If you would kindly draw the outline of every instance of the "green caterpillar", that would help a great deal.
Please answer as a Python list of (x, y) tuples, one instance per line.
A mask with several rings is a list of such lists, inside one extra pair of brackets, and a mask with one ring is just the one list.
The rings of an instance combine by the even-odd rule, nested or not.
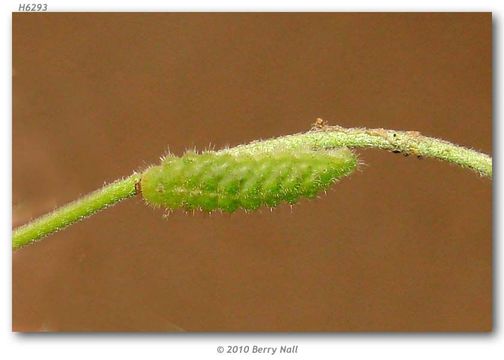
[(284, 201), (291, 204), (295, 203), (301, 198), (313, 198), (339, 179), (353, 172), (358, 163), (355, 154), (345, 147), (339, 149), (322, 151), (306, 150), (278, 150), (273, 153), (245, 154), (231, 154), (223, 152), (205, 152), (200, 154), (189, 152), (180, 157), (169, 155), (162, 160), (161, 165), (148, 168), (143, 174), (139, 187), (143, 197), (148, 204), (169, 209), (200, 210), (210, 212), (216, 210), (232, 212), (240, 208), (246, 210), (254, 210), (262, 206), (273, 207)]

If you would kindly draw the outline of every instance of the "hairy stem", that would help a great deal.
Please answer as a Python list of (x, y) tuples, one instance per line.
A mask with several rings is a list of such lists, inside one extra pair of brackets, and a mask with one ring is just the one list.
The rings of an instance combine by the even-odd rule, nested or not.
[[(270, 139), (237, 146), (233, 148), (221, 150), (220, 153), (239, 154), (256, 154), (291, 149), (300, 149), (325, 150), (343, 147), (356, 148), (376, 148), (421, 157), (430, 157), (445, 161), (472, 170), (485, 177), (492, 178), (492, 158), (485, 154), (438, 139), (423, 136), (414, 131), (402, 131), (379, 129), (351, 128), (344, 128), (337, 126), (327, 126), (319, 122), (316, 127), (307, 132)], [(116, 203), (137, 194), (136, 186), (144, 174), (136, 173), (126, 178), (119, 180), (100, 189), (14, 230), (12, 242), (13, 250), (22, 247), (68, 226)]]
[(485, 177), (492, 178), (492, 158), (485, 154), (438, 139), (424, 136), (415, 131), (401, 131), (381, 129), (351, 128), (344, 128), (337, 126), (319, 126), (307, 132), (261, 141), (257, 141), (221, 151), (232, 153), (258, 153), (266, 151), (272, 151), (279, 148), (304, 148), (309, 147), (313, 149), (329, 149), (341, 147), (358, 148), (374, 148), (392, 151), (414, 156), (436, 158), (474, 171)]
[(16, 249), (42, 238), (52, 233), (56, 232), (97, 212), (115, 204), (120, 201), (136, 194), (135, 184), (140, 180), (140, 174), (134, 174), (126, 178), (118, 180), (73, 202), (59, 208), (50, 213), (42, 216), (25, 225), (19, 227), (13, 231), (12, 248)]

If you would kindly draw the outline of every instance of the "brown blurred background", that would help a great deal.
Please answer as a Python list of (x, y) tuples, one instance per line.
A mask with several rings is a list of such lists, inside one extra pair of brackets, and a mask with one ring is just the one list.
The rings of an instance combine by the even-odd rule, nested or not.
[[(317, 117), (342, 126), (380, 127), (418, 131), (491, 153), (492, 124), (491, 51), (492, 18), (490, 13), (438, 14), (269, 13), (214, 14), (158, 13), (60, 13), (38, 14), (14, 13), (13, 22), (13, 226), (17, 226), (104, 184), (155, 162), (168, 148), (178, 155), (188, 148), (215, 148), (307, 130)], [(163, 219), (163, 212), (143, 206), (141, 199), (131, 199), (36, 244), (13, 253), (13, 330), (20, 331), (487, 331), (492, 330), (492, 182), (465, 170), (429, 159), (421, 160), (368, 149), (358, 153), (366, 165), (319, 200), (252, 213), (186, 215), (180, 211)]]

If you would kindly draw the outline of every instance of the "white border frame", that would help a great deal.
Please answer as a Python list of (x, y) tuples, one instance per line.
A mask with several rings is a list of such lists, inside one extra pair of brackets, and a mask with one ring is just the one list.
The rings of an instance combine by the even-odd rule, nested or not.
[(499, 208), (501, 204), (500, 161), (498, 139), (502, 139), (502, 129), (499, 125), (502, 75), (500, 70), (502, 55), (502, 19), (504, 15), (504, 1), (459, 1), (431, 0), (406, 2), (402, 1), (355, 1), (330, 4), (327, 0), (296, 1), (248, 0), (239, 2), (219, 0), (211, 2), (188, 0), (178, 2), (155, 0), (120, 1), (108, 0), (76, 0), (71, 3), (63, 0), (47, 0), (43, 1), (27, 1), (31, 3), (47, 3), (50, 11), (116, 11), (347, 11), (492, 11), (494, 19), (494, 162), (497, 169), (494, 174), (494, 332), (490, 334), (275, 334), (90, 334), (86, 335), (70, 334), (15, 334), (11, 332), (11, 218), (12, 132), (11, 41), (12, 11), (16, 11), (20, 1), (0, 1), (0, 55), (1, 94), (0, 98), (3, 115), (0, 125), (1, 166), (5, 171), (0, 189), (2, 194), (0, 224), (2, 243), (0, 265), (0, 351), (3, 359), (89, 359), (96, 356), (100, 358), (141, 359), (163, 359), (193, 356), (206, 359), (213, 358), (250, 357), (255, 359), (272, 357), (271, 355), (247, 354), (240, 355), (218, 354), (216, 350), (218, 345), (250, 345), (273, 346), (299, 344), (299, 353), (295, 355), (274, 355), (285, 358), (388, 359), (486, 359), (501, 358), (504, 354), (504, 338), (501, 329), (503, 319), (501, 290), (502, 268), (499, 263), (503, 257), (499, 224), (504, 220)]

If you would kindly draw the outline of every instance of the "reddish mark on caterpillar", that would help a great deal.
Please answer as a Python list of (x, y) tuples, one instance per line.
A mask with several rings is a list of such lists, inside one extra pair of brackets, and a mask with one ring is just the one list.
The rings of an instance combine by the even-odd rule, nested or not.
[(141, 195), (142, 193), (141, 184), (141, 180), (138, 180), (135, 184), (135, 195)]

